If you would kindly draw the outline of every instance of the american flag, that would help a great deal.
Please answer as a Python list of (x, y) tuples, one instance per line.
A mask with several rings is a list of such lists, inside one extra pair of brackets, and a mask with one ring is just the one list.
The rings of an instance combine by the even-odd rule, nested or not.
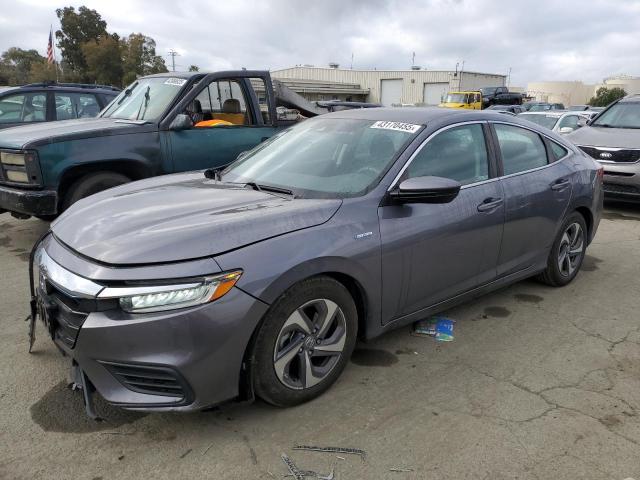
[(53, 64), (55, 60), (54, 55), (53, 45), (53, 41), (52, 30), (50, 30), (49, 41), (48, 40), (47, 53), (47, 60), (48, 64)]

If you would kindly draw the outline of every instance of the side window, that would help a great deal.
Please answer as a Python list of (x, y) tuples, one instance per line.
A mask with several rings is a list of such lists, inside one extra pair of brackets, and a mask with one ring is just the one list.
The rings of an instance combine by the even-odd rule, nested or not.
[(56, 116), (57, 120), (62, 120), (73, 119), (77, 118), (78, 114), (77, 110), (72, 94), (68, 93), (64, 93), (57, 92), (55, 95), (55, 100)]
[(258, 99), (259, 105), (260, 110), (264, 124), (271, 124), (272, 121), (270, 117), (267, 99), (266, 84), (263, 78), (251, 78), (250, 80), (253, 88)]
[(424, 176), (437, 176), (452, 179), (464, 184), (469, 184), (484, 180), (489, 179), (488, 156), (482, 125), (478, 124), (470, 124), (448, 129), (438, 134), (426, 143), (413, 160), (403, 175), (403, 179)]
[(549, 143), (551, 147), (551, 154), (554, 161), (556, 161), (564, 157), (568, 154), (568, 150), (562, 146), (553, 141), (549, 141)]
[(252, 125), (250, 116), (247, 111), (247, 101), (240, 84), (237, 80), (219, 80), (212, 82), (204, 88), (187, 109), (186, 113), (190, 115), (195, 125), (199, 127), (229, 126), (236, 125)]
[(543, 166), (548, 163), (545, 146), (539, 135), (529, 130), (509, 125), (499, 124), (494, 124), (502, 157), (504, 175), (507, 175), (529, 170)]
[(100, 108), (96, 98), (93, 94), (74, 94), (75, 99), (77, 103), (76, 108), (78, 112), (78, 118), (95, 117), (100, 112)]
[(0, 99), (0, 124), (5, 123), (38, 122), (37, 121), (46, 121), (46, 93), (41, 93), (37, 92), (26, 94), (10, 95)]
[(576, 115), (567, 115), (562, 118), (559, 123), (558, 128), (559, 129), (565, 127), (569, 127), (575, 130), (576, 129), (578, 128), (578, 122), (580, 117)]

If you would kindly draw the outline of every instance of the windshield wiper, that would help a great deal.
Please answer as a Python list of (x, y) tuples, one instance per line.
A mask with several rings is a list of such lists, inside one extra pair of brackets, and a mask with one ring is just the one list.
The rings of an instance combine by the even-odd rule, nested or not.
[(142, 119), (144, 119), (144, 115), (145, 115), (150, 97), (150, 86), (147, 86), (147, 88), (144, 95), (144, 101), (141, 105), (136, 116), (136, 120), (140, 118), (142, 115)]
[(117, 105), (119, 105), (129, 96), (130, 96), (133, 91), (138, 84), (138, 82), (135, 82), (134, 84), (125, 90), (123, 95), (117, 103)]
[(204, 176), (209, 179), (212, 179), (218, 181), (222, 181), (221, 175), (220, 175), (222, 171), (226, 168), (226, 166), (222, 166), (222, 167), (213, 168), (209, 168), (204, 171)]
[(255, 190), (260, 192), (271, 193), (282, 198), (287, 198), (277, 194), (282, 194), (286, 195), (290, 197), (295, 197), (292, 191), (288, 189), (284, 188), (267, 185), (261, 184), (252, 181), (250, 182), (246, 182), (245, 185), (249, 186)]

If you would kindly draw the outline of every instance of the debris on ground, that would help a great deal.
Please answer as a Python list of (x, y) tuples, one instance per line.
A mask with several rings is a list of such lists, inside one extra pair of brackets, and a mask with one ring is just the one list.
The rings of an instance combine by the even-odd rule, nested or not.
[(328, 453), (341, 453), (346, 454), (359, 455), (363, 461), (366, 459), (366, 453), (364, 450), (352, 448), (334, 447), (324, 447), (301, 445), (293, 447), (293, 450), (299, 450), (314, 451)]
[(281, 458), (287, 467), (291, 475), (296, 480), (304, 480), (305, 476), (299, 469), (295, 464), (285, 453), (281, 454)]
[(396, 467), (392, 467), (391, 469), (390, 467), (390, 472), (397, 472), (404, 473), (413, 472), (414, 470), (410, 468)]
[(455, 322), (455, 320), (439, 316), (435, 316), (428, 319), (415, 322), (411, 334), (415, 336), (430, 336), (435, 337), (436, 341), (453, 341), (454, 338), (453, 333), (453, 329)]
[[(335, 479), (334, 470), (333, 468), (330, 473), (325, 475), (318, 473), (314, 471), (300, 471), (299, 473), (303, 475), (303, 477), (306, 477), (315, 478), (318, 480), (333, 480)], [(283, 477), (291, 477), (294, 475), (290, 473), (288, 474), (283, 475)]]

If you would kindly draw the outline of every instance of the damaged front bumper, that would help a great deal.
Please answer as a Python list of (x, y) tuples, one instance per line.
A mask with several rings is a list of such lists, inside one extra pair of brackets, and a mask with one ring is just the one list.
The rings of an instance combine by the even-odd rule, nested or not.
[[(44, 322), (51, 338), (63, 353), (72, 359), (73, 384), (82, 389), (88, 406), (87, 413), (95, 417), (90, 400), (93, 388), (110, 404), (128, 409), (152, 411), (186, 411), (197, 410), (238, 397), (245, 352), (253, 331), (269, 306), (236, 288), (214, 302), (198, 306), (154, 313), (130, 314), (120, 309), (116, 299), (100, 300), (90, 283), (100, 288), (106, 283), (113, 284), (113, 277), (120, 273), (123, 279), (166, 275), (166, 266), (115, 269), (96, 264), (74, 255), (49, 235), (34, 255), (33, 290), (37, 314)], [(208, 259), (206, 265), (197, 267), (213, 269), (215, 261)], [(66, 256), (73, 256), (72, 263)]]

